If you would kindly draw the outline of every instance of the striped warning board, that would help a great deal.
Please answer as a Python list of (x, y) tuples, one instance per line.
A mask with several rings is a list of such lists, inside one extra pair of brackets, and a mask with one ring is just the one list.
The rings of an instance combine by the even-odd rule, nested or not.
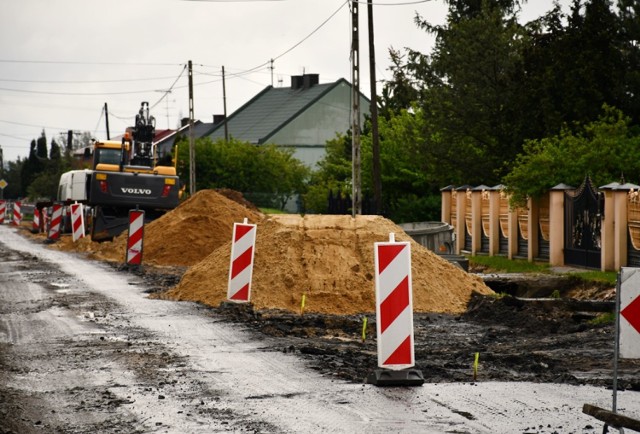
[(247, 219), (242, 223), (234, 223), (233, 232), (230, 267), (227, 298), (231, 301), (240, 302), (249, 302), (250, 298), (252, 274), (255, 248), (256, 232), (256, 224), (247, 224)]
[(18, 226), (20, 225), (22, 220), (21, 203), (20, 201), (15, 201), (13, 207), (13, 223), (14, 225)]
[(62, 219), (62, 208), (63, 208), (61, 204), (53, 204), (52, 208), (52, 212), (49, 230), (48, 238), (52, 240), (56, 240), (60, 238), (60, 231)]
[(36, 208), (34, 208), (33, 215), (32, 228), (32, 232), (35, 233), (39, 233), (40, 231), (40, 211)]
[(377, 328), (378, 366), (392, 370), (399, 370), (414, 367), (414, 344), (412, 290), (411, 263), (411, 251), (409, 242), (395, 242), (394, 234), (390, 234), (390, 241), (374, 243), (376, 299)]
[(127, 242), (126, 263), (130, 265), (141, 265), (142, 263), (144, 228), (144, 220), (145, 212), (141, 210), (129, 210), (129, 228)]
[(83, 204), (71, 204), (70, 207), (71, 218), (72, 232), (72, 237), (74, 242), (85, 236), (85, 230), (83, 210)]
[(622, 267), (620, 275), (619, 308), (619, 351), (622, 358), (640, 359), (640, 268)]
[(5, 217), (6, 211), (6, 201), (4, 200), (0, 200), (0, 224), (4, 224)]

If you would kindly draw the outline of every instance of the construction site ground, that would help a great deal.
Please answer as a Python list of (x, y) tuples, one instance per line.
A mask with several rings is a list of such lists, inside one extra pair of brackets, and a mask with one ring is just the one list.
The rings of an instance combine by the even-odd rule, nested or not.
[[(81, 248), (67, 253), (55, 246), (23, 229), (0, 225), (0, 433), (63, 432), (271, 432), (595, 433), (603, 431), (603, 423), (581, 412), (584, 403), (611, 409), (615, 323), (600, 318), (612, 308), (613, 288), (597, 284), (583, 284), (557, 275), (559, 298), (549, 298), (530, 292), (519, 298), (485, 291), (471, 291), (463, 309), (452, 312), (417, 311), (414, 315), (415, 366), (425, 378), (423, 387), (385, 388), (365, 384), (365, 378), (377, 368), (376, 319), (372, 311), (343, 314), (301, 309), (298, 298), (277, 307), (194, 300), (176, 302), (176, 290), (196, 266), (150, 264), (134, 268), (117, 261), (94, 260)], [(618, 374), (618, 412), (640, 419), (640, 360), (621, 359)], [(529, 281), (549, 280), (548, 276), (530, 275)], [(206, 268), (215, 268), (212, 257)], [(307, 228), (307, 240), (315, 234)]]

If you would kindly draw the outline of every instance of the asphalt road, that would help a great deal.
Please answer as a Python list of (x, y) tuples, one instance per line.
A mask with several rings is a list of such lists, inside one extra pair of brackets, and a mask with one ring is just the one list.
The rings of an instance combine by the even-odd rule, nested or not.
[[(147, 299), (147, 289), (141, 280), (99, 263), (50, 249), (20, 236), (13, 227), (0, 226), (0, 433), (83, 433), (88, 432), (165, 433), (257, 432), (262, 433), (382, 433), (395, 432), (418, 433), (600, 433), (604, 424), (581, 412), (584, 402), (610, 409), (611, 391), (601, 387), (548, 384), (491, 382), (431, 384), (410, 388), (385, 388), (339, 380), (309, 369), (302, 358), (277, 350), (278, 342), (269, 338), (257, 339), (239, 324), (230, 324), (210, 310), (191, 303)], [(619, 392), (617, 407), (631, 417), (640, 417), (640, 392)]]

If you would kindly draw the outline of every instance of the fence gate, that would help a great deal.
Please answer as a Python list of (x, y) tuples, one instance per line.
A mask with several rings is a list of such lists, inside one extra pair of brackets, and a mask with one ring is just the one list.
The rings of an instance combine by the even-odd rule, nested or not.
[(598, 193), (591, 184), (590, 178), (586, 177), (581, 187), (573, 194), (565, 191), (565, 232), (564, 255), (565, 264), (599, 269), (601, 264), (601, 221), (599, 212)]

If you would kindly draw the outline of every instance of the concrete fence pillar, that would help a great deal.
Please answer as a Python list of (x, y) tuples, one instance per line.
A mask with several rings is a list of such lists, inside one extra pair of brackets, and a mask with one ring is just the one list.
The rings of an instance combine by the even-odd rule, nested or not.
[(601, 267), (603, 271), (610, 270), (614, 270), (616, 267), (616, 250), (615, 246), (616, 242), (615, 229), (615, 224), (616, 220), (615, 215), (615, 202), (618, 195), (612, 189), (606, 188), (608, 189), (601, 188), (604, 196), (604, 208), (603, 213), (601, 216)]
[(494, 187), (489, 193), (489, 256), (496, 256), (499, 252), (500, 230), (500, 196), (501, 192), (499, 188)]
[(539, 230), (540, 208), (539, 199), (535, 199), (529, 198), (528, 203), (528, 247), (527, 256), (529, 262), (533, 262), (536, 257), (538, 257), (539, 251)]
[(629, 194), (630, 190), (622, 188), (622, 185), (621, 188), (614, 191), (614, 241), (614, 269), (618, 270), (622, 267), (627, 266), (628, 252), (628, 245), (627, 241), (628, 231), (628, 208)]
[(483, 212), (482, 207), (482, 198), (483, 192), (489, 188), (483, 185), (474, 188), (471, 192), (471, 199), (472, 209), (471, 213), (472, 223), (471, 227), (472, 245), (472, 254), (475, 255), (482, 251), (482, 235), (483, 231), (482, 224), (482, 216)]
[(564, 184), (559, 184), (551, 189), (550, 193), (549, 216), (549, 225), (550, 229), (549, 244), (550, 254), (549, 262), (551, 266), (562, 266), (565, 264), (564, 259), (564, 239), (565, 235), (564, 226), (564, 202), (565, 192), (575, 188)]
[(455, 221), (452, 220), (452, 206), (453, 186), (447, 186), (441, 190), (441, 221), (447, 223), (451, 225), (455, 225)]
[(463, 249), (465, 241), (466, 221), (465, 222), (467, 212), (466, 201), (466, 194), (467, 186), (461, 187), (455, 190), (456, 202), (456, 221), (454, 224), (455, 228), (456, 242), (455, 253), (459, 255)]

